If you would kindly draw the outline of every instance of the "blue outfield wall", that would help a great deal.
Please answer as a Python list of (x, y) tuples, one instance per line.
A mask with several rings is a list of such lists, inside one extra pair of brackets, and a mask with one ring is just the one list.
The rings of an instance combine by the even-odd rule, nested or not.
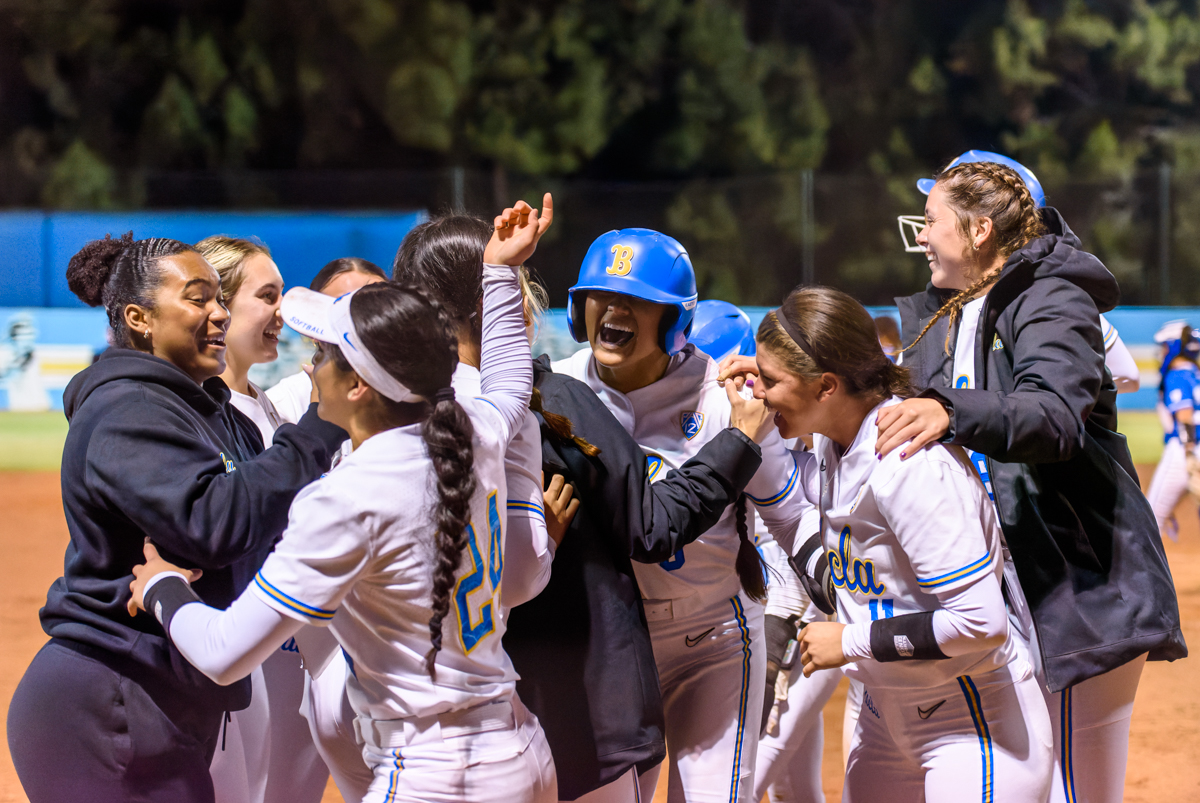
[(214, 234), (259, 238), (270, 247), (287, 285), (306, 284), (325, 263), (340, 257), (355, 256), (367, 259), (389, 271), (398, 245), (408, 231), (426, 217), (424, 211), (400, 212), (297, 213), (283, 212), (237, 213), (175, 212), (86, 213), (0, 212), (0, 307), (84, 307), (67, 286), (65, 274), (68, 259), (88, 241), (132, 231), (135, 237), (166, 237), (192, 243)]

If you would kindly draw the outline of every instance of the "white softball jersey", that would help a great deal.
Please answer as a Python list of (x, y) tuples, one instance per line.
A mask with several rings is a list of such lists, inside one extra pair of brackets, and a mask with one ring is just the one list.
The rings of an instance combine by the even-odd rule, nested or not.
[[(855, 438), (845, 451), (825, 436), (816, 435), (814, 445), (818, 471), (806, 475), (809, 493), (819, 493), (822, 515), (822, 536), (836, 587), (839, 621), (848, 624), (843, 633), (843, 651), (852, 662), (842, 671), (871, 688), (923, 688), (951, 682), (958, 676), (982, 674), (1007, 665), (1015, 655), (1001, 589), (1003, 565), (1000, 530), (993, 506), (962, 448), (935, 444), (902, 460), (898, 449), (879, 461), (874, 449), (878, 432), (876, 415), (882, 404), (866, 416)], [(875, 619), (936, 611), (933, 621), (937, 642), (947, 659), (879, 662), (871, 659), (870, 628)], [(980, 634), (1003, 631), (1003, 643), (981, 649)], [(913, 654), (913, 645), (898, 643), (895, 650), (902, 656)]]
[(434, 474), (417, 424), (385, 431), (368, 439), (326, 476), (304, 489), (293, 502), (285, 534), (251, 586), (260, 599), (284, 615), (309, 624), (329, 625), (349, 658), (351, 674), (346, 687), (356, 713), (374, 720), (406, 719), (468, 708), (511, 695), (517, 677), (500, 643), (505, 627), (499, 599), (504, 543), (500, 510), (506, 489), (502, 456), (509, 426), (485, 398), (459, 400), (475, 426), (475, 470), (478, 486), (471, 502), (471, 523), (462, 567), (457, 571), (434, 681), (424, 669), (424, 657), (430, 648), (429, 626), (435, 548), (432, 528), (438, 505)]
[[(554, 363), (553, 370), (581, 380), (591, 387), (647, 455), (649, 476), (652, 481), (689, 461), (708, 441), (730, 425), (730, 406), (725, 389), (717, 385), (718, 364), (690, 344), (672, 358), (662, 379), (627, 394), (612, 389), (600, 379), (590, 348), (585, 348), (568, 358)], [(634, 563), (634, 568), (644, 599), (673, 601), (676, 618), (704, 605), (705, 600), (735, 597), (741, 589), (734, 568), (739, 542), (732, 505), (712, 528), (668, 560), (656, 565)], [(799, 486), (800, 466), (812, 456), (788, 452), (776, 431), (761, 444), (762, 465), (745, 489), (774, 538), (789, 555), (795, 551), (797, 531), (817, 532), (818, 513)]]

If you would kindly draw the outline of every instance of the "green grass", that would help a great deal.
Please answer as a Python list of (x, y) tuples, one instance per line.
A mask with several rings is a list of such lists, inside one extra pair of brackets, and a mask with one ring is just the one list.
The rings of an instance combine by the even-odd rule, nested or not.
[[(14, 471), (55, 470), (59, 468), (63, 444), (67, 433), (67, 422), (61, 412), (37, 413), (0, 412), (0, 471)], [(1134, 462), (1138, 464), (1153, 464), (1158, 461), (1162, 448), (1162, 435), (1157, 416), (1153, 411), (1125, 411), (1120, 414), (1120, 431), (1127, 436)]]
[(0, 471), (58, 470), (68, 425), (62, 412), (30, 413), (0, 412)]

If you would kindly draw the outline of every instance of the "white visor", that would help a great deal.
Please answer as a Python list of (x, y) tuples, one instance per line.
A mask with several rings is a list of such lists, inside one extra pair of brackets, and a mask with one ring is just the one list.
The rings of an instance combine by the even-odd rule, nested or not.
[(368, 351), (356, 332), (350, 310), (350, 302), (356, 290), (336, 298), (302, 287), (294, 287), (285, 294), (281, 306), (281, 313), (285, 323), (300, 334), (319, 341), (337, 345), (355, 372), (372, 388), (387, 398), (397, 402), (425, 401), (424, 397), (412, 392), (383, 368)]

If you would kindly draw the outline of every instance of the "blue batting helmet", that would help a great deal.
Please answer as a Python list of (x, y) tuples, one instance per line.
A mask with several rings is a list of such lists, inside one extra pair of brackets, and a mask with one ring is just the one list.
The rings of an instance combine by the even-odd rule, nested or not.
[[(1030, 192), (1036, 206), (1040, 207), (1045, 206), (1045, 194), (1040, 182), (1032, 171), (1020, 163), (1006, 156), (993, 152), (974, 150), (969, 150), (953, 160), (944, 170), (948, 170), (961, 164), (979, 162), (990, 162), (1002, 164), (1013, 169), (1023, 180)], [(923, 178), (917, 181), (917, 187), (924, 194), (928, 195), (935, 184), (935, 179)]]
[(697, 303), (689, 342), (718, 362), (730, 355), (752, 355), (756, 353), (755, 333), (747, 314), (734, 304), (720, 300), (704, 300)]
[(611, 231), (597, 238), (590, 247), (583, 261), (577, 283), (568, 292), (568, 327), (576, 342), (587, 342), (587, 334), (581, 295), (591, 290), (599, 290), (631, 296), (671, 307), (675, 312), (674, 321), (667, 317), (660, 346), (666, 354), (673, 355), (681, 350), (687, 341), (697, 302), (695, 274), (688, 254), (680, 243), (667, 235), (649, 229), (632, 228)]

